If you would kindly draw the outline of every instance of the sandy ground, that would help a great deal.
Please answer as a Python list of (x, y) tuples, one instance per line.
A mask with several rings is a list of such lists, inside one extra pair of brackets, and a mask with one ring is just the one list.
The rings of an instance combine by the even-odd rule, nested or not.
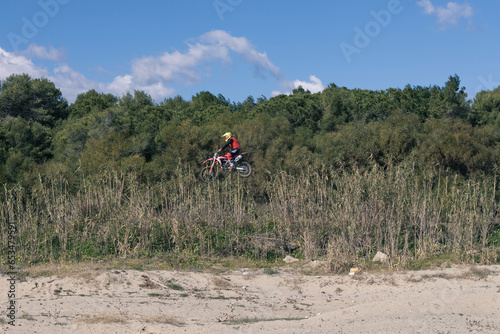
[(86, 271), (58, 276), (30, 278), (16, 282), (16, 327), (9, 326), (5, 314), (7, 303), (8, 277), (3, 275), (0, 282), (0, 298), (1, 306), (0, 332), (5, 333), (186, 333), (449, 333), (500, 333), (500, 265), (483, 267), (461, 267), (413, 272), (372, 273), (360, 272), (352, 275), (305, 276), (291, 269), (277, 269), (278, 273), (272, 271), (236, 270), (220, 275), (196, 272), (113, 270)]

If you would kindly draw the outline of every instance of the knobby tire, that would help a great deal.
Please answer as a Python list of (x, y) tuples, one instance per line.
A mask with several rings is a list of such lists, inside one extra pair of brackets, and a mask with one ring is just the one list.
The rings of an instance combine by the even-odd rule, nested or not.
[(237, 171), (239, 176), (245, 178), (251, 175), (252, 171), (251, 165), (247, 162), (241, 162), (237, 167)]
[(213, 181), (217, 179), (217, 169), (214, 167), (211, 174), (210, 173), (209, 174), (211, 166), (206, 166), (208, 167), (203, 168), (201, 172), (200, 173), (200, 177), (204, 182), (208, 182)]

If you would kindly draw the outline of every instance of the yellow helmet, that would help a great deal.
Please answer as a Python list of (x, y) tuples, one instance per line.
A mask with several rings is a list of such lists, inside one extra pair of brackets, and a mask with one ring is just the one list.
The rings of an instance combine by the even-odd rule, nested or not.
[(227, 133), (224, 133), (222, 137), (225, 137), (226, 141), (232, 136), (230, 132), (225, 132)]

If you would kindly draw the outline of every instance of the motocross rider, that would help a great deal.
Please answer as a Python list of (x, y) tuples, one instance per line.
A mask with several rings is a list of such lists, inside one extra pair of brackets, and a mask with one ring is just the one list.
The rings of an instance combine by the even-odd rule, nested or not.
[(240, 145), (235, 137), (232, 136), (231, 132), (225, 132), (222, 137), (224, 137), (226, 141), (224, 145), (217, 151), (220, 152), (224, 149), (229, 146), (231, 150), (225, 155), (225, 156), (230, 163), (229, 169), (234, 169), (234, 158), (239, 154), (240, 150)]

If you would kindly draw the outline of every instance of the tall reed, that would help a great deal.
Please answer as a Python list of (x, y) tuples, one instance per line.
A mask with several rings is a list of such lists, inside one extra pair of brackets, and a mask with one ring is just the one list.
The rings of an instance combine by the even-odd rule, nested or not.
[(283, 172), (273, 175), (259, 192), (267, 194), (266, 202), (254, 196), (252, 180), (232, 177), (208, 184), (198, 181), (194, 172), (179, 168), (171, 180), (153, 184), (144, 184), (133, 173), (125, 174), (109, 171), (99, 178), (87, 179), (83, 175), (76, 190), (61, 176), (47, 180), (40, 177), (29, 191), (18, 186), (2, 190), (0, 209), (0, 235), (2, 263), (6, 262), (7, 222), (15, 222), (17, 229), (17, 257), (20, 264), (53, 261), (78, 261), (109, 256), (148, 256), (167, 253), (187, 253), (197, 256), (245, 255), (256, 259), (278, 257), (290, 253), (307, 258), (327, 257), (332, 270), (340, 271), (356, 263), (370, 259), (378, 250), (388, 254), (391, 266), (407, 267), (410, 262), (445, 254), (459, 261), (489, 263), (499, 261), (498, 240), (493, 237), (500, 233), (496, 178), (480, 178), (464, 180), (433, 171), (419, 172), (413, 166), (380, 168), (376, 166), (370, 169), (337, 170), (325, 168), (306, 170), (299, 176)]

